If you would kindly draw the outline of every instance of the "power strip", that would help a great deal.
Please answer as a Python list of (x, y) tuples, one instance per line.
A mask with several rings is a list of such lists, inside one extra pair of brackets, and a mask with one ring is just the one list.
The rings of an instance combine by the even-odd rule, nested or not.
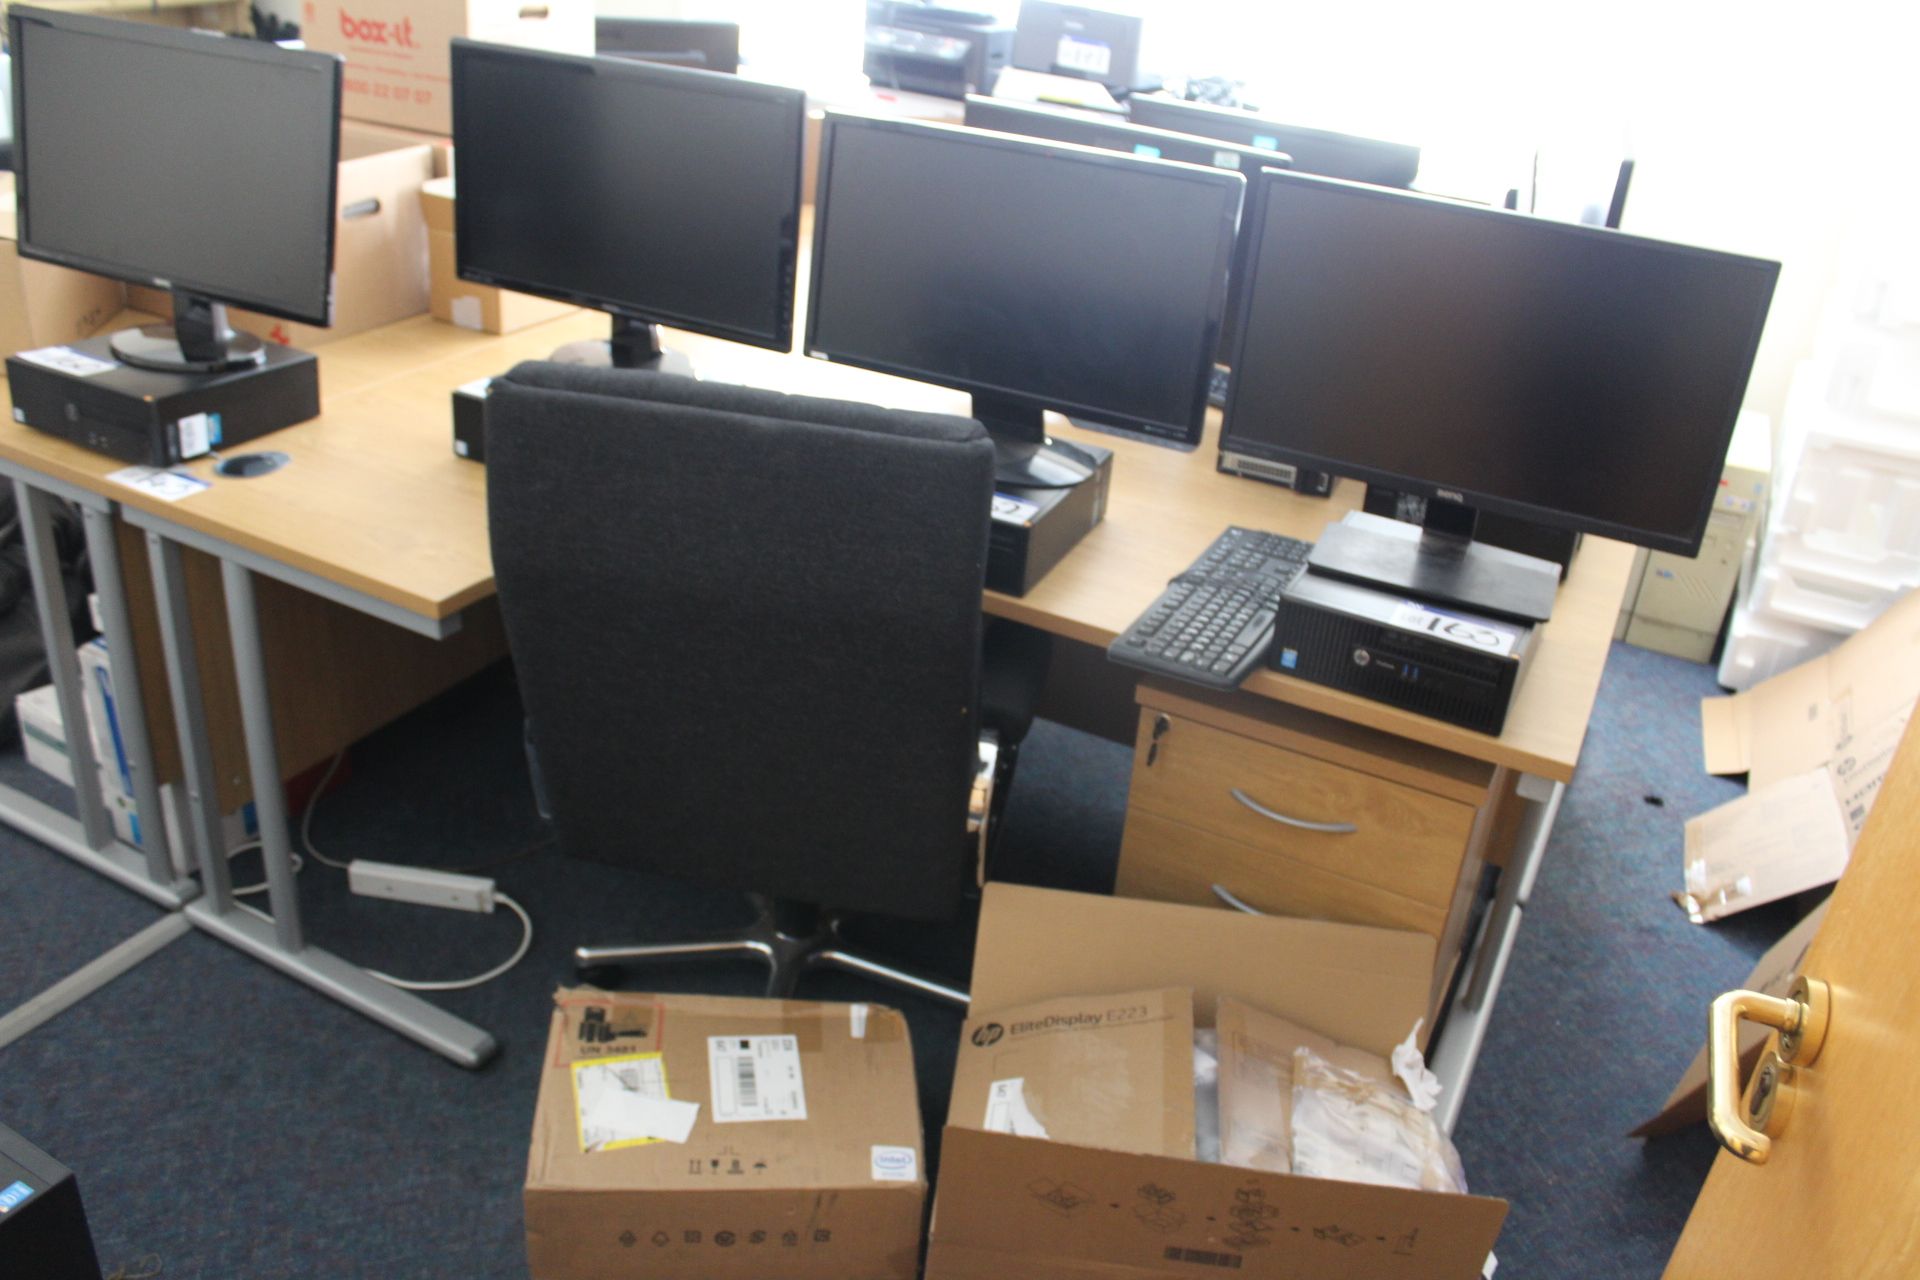
[(495, 906), (495, 884), (492, 879), (424, 868), (354, 859), (348, 866), (349, 886), (354, 894), (422, 905), (480, 913), (491, 913)]

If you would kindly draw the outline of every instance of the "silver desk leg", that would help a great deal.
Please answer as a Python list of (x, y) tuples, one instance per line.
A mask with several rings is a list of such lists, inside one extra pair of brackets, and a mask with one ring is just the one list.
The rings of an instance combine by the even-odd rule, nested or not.
[(193, 633), (180, 547), (152, 533), (147, 533), (147, 545), (155, 592), (157, 613), (181, 757), (186, 804), (183, 835), (188, 841), (200, 871), (205, 898), (201, 906), (217, 917), (235, 909), (226, 851), (222, 846), (217, 783), (205, 719), (197, 641)]
[(1431, 1068), (1444, 1086), (1435, 1115), (1442, 1128), (1450, 1133), (1458, 1118), (1470, 1078), (1491, 1019), (1494, 1003), (1513, 949), (1525, 907), (1530, 897), (1566, 787), (1528, 774), (1522, 777), (1519, 793), (1527, 805), (1507, 866), (1502, 870), (1496, 895), (1483, 921), (1471, 958), (1472, 967), (1448, 1011), (1440, 1042), (1429, 1050)]
[(206, 898), (187, 907), (188, 918), (204, 931), (464, 1067), (479, 1067), (498, 1047), (492, 1035), (370, 975), (366, 970), (304, 942), (291, 863), (291, 846), (251, 570), (232, 562), (222, 561), (227, 610), (253, 791), (272, 908), (270, 917), (233, 902), (224, 851), (215, 843), (218, 833), (217, 799), (179, 547), (151, 532), (149, 536), (183, 756), (186, 761), (198, 854), (210, 880)]
[[(63, 723), (67, 727), (67, 749), (73, 772), (77, 819), (10, 787), (0, 787), (0, 820), (103, 876), (169, 909), (179, 909), (199, 891), (196, 885), (173, 877), (166, 853), (163, 833), (145, 857), (115, 838), (105, 805), (87, 723), (68, 598), (53, 537), (51, 496), (16, 479), (14, 487), (41, 630)], [(116, 594), (118, 577), (101, 583), (103, 609), (118, 603), (124, 620), (124, 597)], [(144, 724), (136, 674), (131, 699), (120, 704), (124, 712)], [(157, 800), (151, 806), (140, 795), (141, 811), (163, 828)], [(147, 757), (146, 776), (152, 780), (151, 757)], [(117, 558), (108, 565), (109, 575), (118, 569)]]

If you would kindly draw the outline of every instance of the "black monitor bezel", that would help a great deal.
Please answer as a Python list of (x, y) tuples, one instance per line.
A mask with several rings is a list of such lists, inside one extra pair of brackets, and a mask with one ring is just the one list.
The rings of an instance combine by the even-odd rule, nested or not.
[[(969, 93), (965, 99), (963, 121), (967, 126), (1045, 140), (1100, 147), (1098, 143), (1080, 143), (1016, 129), (998, 128), (992, 117), (1007, 117), (999, 123), (1014, 124), (1029, 122), (1039, 128), (1044, 122), (1059, 121), (1118, 139), (1131, 138), (1143, 145), (1161, 144), (1234, 155), (1241, 162), (1231, 169), (1224, 165), (1208, 165), (1249, 178), (1266, 168), (1291, 168), (1293, 159), (1283, 151), (1268, 151), (1223, 140), (1130, 123), (1126, 118), (1095, 119), (1079, 114)], [(1234, 335), (1233, 326), (1245, 271), (1245, 235), (1236, 235), (1235, 249), (1230, 261), (1228, 290), (1216, 360), (1225, 366)], [(1179, 163), (1202, 164), (1206, 162), (1163, 156), (1153, 158), (1174, 159)]]
[[(1244, 381), (1236, 378), (1230, 384), (1220, 435), (1221, 450), (1352, 478), (1430, 499), (1446, 500), (1548, 526), (1592, 534), (1691, 557), (1699, 552), (1718, 486), (1706, 483), (1690, 531), (1680, 534), (1567, 512), (1482, 490), (1444, 486), (1413, 475), (1352, 463), (1337, 456), (1288, 447), (1234, 432)], [(1779, 264), (1750, 256), (1658, 240), (1610, 229), (1535, 217), (1529, 214), (1374, 185), (1287, 171), (1267, 170), (1249, 185), (1243, 235), (1249, 242), (1247, 261), (1249, 284), (1239, 298), (1234, 361), (1244, 359), (1258, 266), (1265, 236), (1267, 208), (1273, 192), (1288, 184), (1341, 189), (1359, 199), (1417, 202), (1453, 216), (1506, 220), (1538, 234), (1632, 242), (1656, 251), (1746, 265), (1765, 272), (1777, 283)], [(1744, 373), (1723, 414), (1714, 455), (1724, 457), (1740, 413), (1769, 310), (1762, 308), (1745, 343)]]
[[(1239, 134), (1274, 136), (1280, 153), (1293, 155), (1295, 171), (1314, 172), (1312, 165), (1304, 162), (1285, 145), (1290, 134), (1301, 144), (1346, 147), (1368, 150), (1383, 157), (1390, 154), (1397, 158), (1396, 174), (1405, 168), (1405, 181), (1381, 182), (1338, 175), (1325, 175), (1405, 190), (1416, 180), (1421, 159), (1421, 147), (1411, 144), (1287, 123), (1247, 111), (1156, 95), (1131, 98), (1128, 105), (1130, 118), (1142, 103), (1150, 116), (1158, 110), (1198, 126), (1191, 129), (1163, 123), (1145, 126), (1237, 143)], [(1207, 124), (1220, 132), (1208, 132)]]
[[(803, 350), (808, 356), (1009, 402), (1044, 412), (1050, 410), (1189, 448), (1198, 447), (1205, 434), (1208, 390), (1228, 291), (1228, 272), (1233, 253), (1246, 179), (1237, 172), (1069, 144), (1046, 142), (943, 123), (899, 120), (828, 111), (822, 127), (816, 188), (810, 271), (815, 285), (809, 292)], [(1154, 166), (1204, 184), (1238, 188), (1225, 209), (1208, 304), (1209, 318), (1197, 354), (1188, 422), (1162, 422), (1088, 403), (1062, 403), (1022, 390), (826, 349), (817, 339), (819, 282), (828, 268), (825, 249), (831, 211), (829, 196), (835, 138), (842, 126), (953, 139), (971, 145), (1010, 151), (1048, 151), (1067, 161), (1121, 167)]]
[(781, 352), (792, 350), (801, 204), (805, 177), (804, 147), (807, 112), (805, 91), (746, 79), (733, 74), (609, 56), (572, 55), (455, 37), (451, 42), (450, 69), (455, 156), (460, 153), (458, 130), (462, 69), (468, 57), (490, 57), (672, 84), (676, 88), (689, 88), (788, 105), (792, 107), (794, 178), (789, 212), (783, 217), (780, 243), (782, 284), (774, 326), (766, 330), (754, 330), (586, 290), (559, 289), (542, 282), (478, 268), (468, 264), (461, 246), (473, 243), (462, 231), (476, 206), (458, 199), (457, 178), (455, 208), (456, 272), (460, 279), (573, 304), (629, 320), (656, 324)]
[[(319, 326), (331, 324), (339, 200), (338, 185), (343, 59), (333, 54), (284, 49), (270, 43), (27, 6), (12, 6), (8, 12), (8, 45), (15, 53), (12, 78), (17, 249), (22, 256), (138, 284), (198, 296), (281, 319)], [(28, 22), (88, 35), (281, 65), (303, 64), (317, 71), (322, 60), (331, 67), (332, 152), (327, 161), (327, 216), (324, 249), (327, 267), (317, 309), (306, 309), (299, 303), (231, 290), (204, 281), (163, 274), (104, 257), (51, 249), (38, 245), (32, 237), (30, 157), (27, 139), (27, 79), (31, 73), (30, 60), (19, 56), (21, 26)], [(210, 218), (226, 211), (209, 210)]]

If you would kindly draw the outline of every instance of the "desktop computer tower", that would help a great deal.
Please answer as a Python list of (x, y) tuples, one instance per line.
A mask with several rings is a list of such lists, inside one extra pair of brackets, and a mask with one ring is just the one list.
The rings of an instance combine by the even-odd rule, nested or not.
[(0, 1124), (0, 1275), (38, 1280), (102, 1280), (100, 1268), (74, 1174), (6, 1126)]
[(1024, 595), (1104, 517), (1110, 490), (1113, 452), (1101, 447), (1076, 441), (1074, 446), (1097, 460), (1093, 476), (1065, 489), (1029, 489), (1000, 485), (995, 493), (985, 584), (988, 589), (1015, 596)]
[(1274, 670), (1484, 733), (1499, 734), (1534, 647), (1535, 627), (1487, 618), (1449, 607), (1427, 604), (1307, 570), (1282, 592), (1267, 663)]
[(263, 364), (220, 373), (158, 372), (121, 364), (105, 336), (8, 356), (6, 364), (15, 421), (129, 463), (168, 467), (318, 416), (320, 408), (317, 360), (309, 353), (267, 342)]

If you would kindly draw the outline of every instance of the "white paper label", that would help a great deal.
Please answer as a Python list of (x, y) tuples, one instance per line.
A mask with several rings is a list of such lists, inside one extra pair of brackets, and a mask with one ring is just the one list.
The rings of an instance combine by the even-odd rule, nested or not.
[(1018, 1077), (994, 1082), (990, 1089), (983, 1127), (986, 1131), (1045, 1139), (1050, 1137), (1043, 1124), (1033, 1114), (1024, 1097), (1024, 1077)]
[(1509, 657), (1521, 634), (1519, 630), (1491, 620), (1447, 613), (1415, 601), (1400, 601), (1391, 615), (1391, 624), (1404, 629), (1425, 633), (1460, 646)]
[(992, 518), (998, 522), (1022, 525), (1030, 525), (1039, 512), (1039, 507), (1030, 501), (1009, 495), (995, 492), (992, 501)]
[(869, 1015), (869, 1006), (865, 1004), (854, 1004), (849, 1007), (850, 1027), (850, 1034), (853, 1039), (864, 1039)]
[(784, 1035), (738, 1037), (709, 1037), (710, 1082), (714, 1121), (721, 1123), (807, 1119), (807, 1111), (800, 1055), (795, 1037)]
[(17, 353), (17, 358), (74, 376), (90, 377), (121, 367), (115, 362), (101, 360), (64, 346), (56, 346)]
[(871, 1149), (871, 1175), (873, 1180), (911, 1182), (918, 1178), (917, 1151), (911, 1146), (899, 1146), (873, 1145)]
[(180, 455), (183, 460), (199, 457), (210, 450), (209, 414), (199, 413), (180, 418), (176, 425)]
[(210, 487), (207, 481), (182, 473), (144, 466), (133, 466), (111, 473), (106, 477), (109, 481), (131, 487), (164, 501), (174, 502), (203, 491)]
[(483, 328), (481, 301), (476, 295), (457, 296), (451, 300), (450, 311), (454, 325), (478, 331)]
[(1105, 76), (1111, 68), (1112, 50), (1107, 44), (1079, 39), (1069, 34), (1061, 37), (1057, 44), (1055, 62), (1058, 67), (1099, 76)]
[(589, 1152), (609, 1150), (651, 1141), (686, 1142), (697, 1118), (699, 1103), (669, 1099), (662, 1063), (657, 1054), (577, 1064), (574, 1069), (582, 1149)]

